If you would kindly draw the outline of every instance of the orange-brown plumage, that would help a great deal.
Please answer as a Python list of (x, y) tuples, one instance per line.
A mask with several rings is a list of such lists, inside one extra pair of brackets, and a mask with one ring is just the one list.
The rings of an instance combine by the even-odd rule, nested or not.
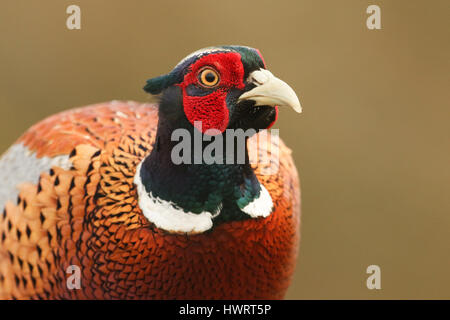
[[(71, 168), (67, 170), (57, 167), (41, 174), (37, 184), (22, 183), (17, 203), (9, 201), (0, 217), (0, 299), (59, 298), (103, 299), (117, 298), (122, 299), (195, 299), (200, 298), (221, 299), (278, 299), (283, 297), (290, 282), (297, 256), (299, 235), (300, 201), (298, 178), (289, 149), (280, 141), (279, 151), (280, 167), (275, 175), (261, 175), (261, 164), (254, 167), (258, 179), (268, 190), (273, 200), (275, 209), (269, 217), (224, 223), (205, 233), (193, 235), (172, 234), (154, 227), (143, 215), (137, 203), (136, 187), (133, 183), (136, 167), (151, 150), (154, 142), (158, 118), (156, 106), (131, 102), (111, 102), (68, 111), (53, 116), (35, 125), (18, 140), (39, 157), (70, 155)], [(81, 289), (69, 290), (66, 285), (68, 265), (78, 265), (81, 269)]]

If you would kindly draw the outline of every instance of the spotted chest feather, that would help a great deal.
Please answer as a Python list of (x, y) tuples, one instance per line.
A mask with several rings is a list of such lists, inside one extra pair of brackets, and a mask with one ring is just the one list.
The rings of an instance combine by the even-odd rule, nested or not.
[[(268, 217), (223, 223), (207, 232), (194, 235), (168, 233), (149, 222), (141, 210), (134, 180), (137, 166), (152, 149), (156, 133), (157, 113), (155, 106), (130, 102), (112, 102), (73, 110), (49, 118), (32, 127), (17, 143), (25, 147), (38, 158), (67, 156), (70, 166), (62, 167), (52, 163), (49, 169), (40, 173), (36, 181), (25, 181), (19, 186), (17, 199), (9, 199), (0, 215), (0, 298), (36, 299), (44, 298), (117, 299), (194, 299), (207, 297), (212, 299), (229, 298), (283, 298), (295, 266), (299, 238), (300, 198), (297, 174), (288, 149), (280, 142), (280, 166), (277, 175), (263, 175), (264, 167), (254, 166), (258, 179), (273, 199), (274, 211)], [(81, 273), (81, 288), (68, 290), (66, 269), (71, 265), (79, 266)]]

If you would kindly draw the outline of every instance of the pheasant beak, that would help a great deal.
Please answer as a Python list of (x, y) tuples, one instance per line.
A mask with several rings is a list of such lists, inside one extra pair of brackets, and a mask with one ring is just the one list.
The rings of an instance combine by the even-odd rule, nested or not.
[(287, 106), (292, 108), (297, 112), (301, 114), (302, 110), (299, 99), (294, 91), (288, 84), (274, 76), (270, 71), (261, 68), (260, 70), (254, 71), (249, 75), (249, 81), (255, 85), (256, 87), (244, 93), (239, 97), (238, 102), (245, 100), (251, 100), (255, 101), (255, 106), (281, 106), (279, 107)]

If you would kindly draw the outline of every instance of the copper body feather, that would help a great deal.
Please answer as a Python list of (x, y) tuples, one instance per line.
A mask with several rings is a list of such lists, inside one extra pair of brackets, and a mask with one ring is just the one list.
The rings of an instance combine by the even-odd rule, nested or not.
[[(110, 102), (67, 111), (50, 117), (30, 128), (17, 142), (22, 144), (38, 158), (67, 155), (70, 162), (70, 168), (53, 167), (40, 175), (38, 181), (24, 181), (19, 187), (18, 199), (9, 199), (0, 215), (0, 299), (278, 299), (283, 298), (291, 280), (297, 258), (300, 221), (300, 194), (298, 177), (289, 149), (279, 142), (279, 171), (273, 175), (261, 175), (261, 165), (255, 167), (258, 178), (270, 193), (275, 209), (269, 217), (223, 223), (209, 231), (198, 235), (173, 234), (158, 229), (144, 217), (138, 204), (136, 189), (133, 180), (137, 166), (151, 150), (155, 137), (158, 118), (156, 105), (129, 102)], [(66, 282), (70, 274), (65, 272), (70, 265), (79, 266), (81, 273), (81, 289), (69, 289)]]

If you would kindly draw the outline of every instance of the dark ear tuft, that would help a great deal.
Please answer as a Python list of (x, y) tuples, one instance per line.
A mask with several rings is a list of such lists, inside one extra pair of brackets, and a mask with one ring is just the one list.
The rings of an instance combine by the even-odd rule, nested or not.
[(154, 95), (160, 94), (163, 90), (172, 85), (176, 83), (177, 83), (177, 81), (176, 77), (172, 74), (167, 74), (169, 75), (164, 75), (160, 76), (147, 80), (147, 82), (143, 89), (147, 92)]
[(146, 84), (143, 89), (147, 92), (154, 95), (161, 93), (167, 86), (167, 81), (168, 75), (163, 75), (155, 78), (150, 79), (146, 81)]

